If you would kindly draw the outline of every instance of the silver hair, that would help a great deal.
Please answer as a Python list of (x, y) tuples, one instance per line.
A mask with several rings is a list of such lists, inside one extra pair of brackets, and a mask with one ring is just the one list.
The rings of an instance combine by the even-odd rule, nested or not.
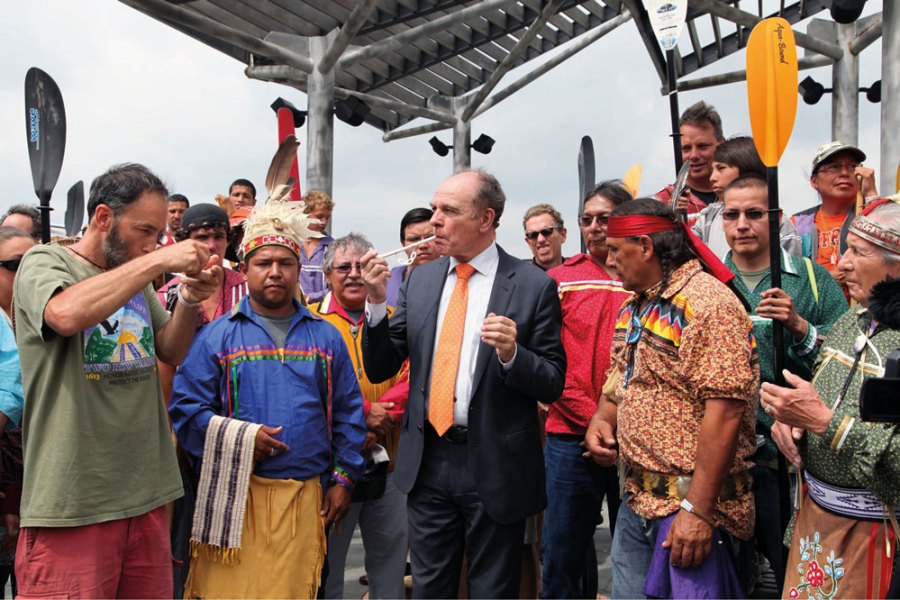
[(327, 273), (332, 270), (335, 255), (338, 249), (348, 249), (354, 251), (361, 256), (366, 252), (374, 247), (366, 237), (358, 233), (352, 232), (344, 236), (335, 240), (327, 247), (324, 258), (323, 265), (323, 271)]

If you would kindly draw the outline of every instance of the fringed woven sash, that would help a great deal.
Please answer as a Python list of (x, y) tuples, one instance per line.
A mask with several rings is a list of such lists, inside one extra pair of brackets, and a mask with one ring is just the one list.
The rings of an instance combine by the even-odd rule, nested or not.
[(253, 468), (253, 454), (256, 435), (262, 425), (218, 416), (212, 416), (206, 434), (190, 543), (193, 556), (203, 551), (209, 560), (230, 564), (238, 557), (246, 509), (249, 483)]

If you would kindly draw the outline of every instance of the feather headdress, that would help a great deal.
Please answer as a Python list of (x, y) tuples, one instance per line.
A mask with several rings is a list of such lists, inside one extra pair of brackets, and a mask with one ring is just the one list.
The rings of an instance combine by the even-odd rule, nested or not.
[(295, 180), (290, 177), (290, 171), (299, 144), (293, 134), (283, 140), (272, 160), (266, 178), (266, 186), (270, 196), (263, 206), (258, 206), (252, 210), (244, 223), (244, 234), (241, 249), (244, 257), (254, 250), (267, 245), (280, 245), (288, 248), (300, 257), (302, 243), (312, 238), (322, 237), (321, 233), (309, 229), (309, 224), (319, 222), (304, 213), (306, 203), (290, 199), (291, 190)]
[(304, 213), (305, 205), (302, 201), (295, 201), (290, 199), (291, 184), (286, 184), (275, 187), (265, 205), (255, 207), (244, 224), (244, 235), (241, 249), (244, 257), (260, 247), (268, 245), (280, 245), (288, 248), (299, 256), (301, 251), (300, 244), (312, 238), (322, 237), (321, 233), (311, 230), (309, 224), (317, 221)]

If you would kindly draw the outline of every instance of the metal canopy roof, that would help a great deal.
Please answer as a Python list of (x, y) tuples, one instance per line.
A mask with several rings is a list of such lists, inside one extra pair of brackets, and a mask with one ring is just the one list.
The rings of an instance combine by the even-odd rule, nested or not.
[[(303, 38), (325, 36), (365, 13), (339, 60), (335, 75), (337, 97), (347, 96), (346, 92), (359, 92), (411, 107), (429, 108), (429, 100), (436, 96), (454, 97), (463, 95), (486, 83), (548, 5), (556, 6), (509, 67), (519, 66), (617, 17), (621, 11), (620, 2), (600, 3), (582, 0), (484, 0), (304, 0), (200, 0), (173, 2), (162, 0), (121, 0), (131, 6), (246, 64), (248, 76), (285, 83), (306, 91), (307, 71), (299, 61), (292, 64), (272, 49), (286, 50), (300, 58), (309, 58), (309, 50)], [(388, 132), (418, 115), (392, 107), (373, 105), (366, 122)]]
[[(314, 66), (310, 58), (308, 37), (331, 36), (324, 66), (334, 69), (336, 98), (357, 95), (372, 108), (365, 121), (387, 133), (420, 116), (442, 123), (444, 129), (456, 120), (446, 99), (463, 97), (487, 83), (491, 90), (506, 72), (606, 25), (602, 32), (579, 46), (571, 55), (633, 16), (661, 83), (665, 86), (665, 60), (652, 31), (641, 0), (394, 0), (120, 0), (125, 3), (244, 63), (248, 77), (283, 83), (307, 92), (307, 79)], [(688, 75), (742, 49), (753, 25), (762, 18), (778, 13), (793, 24), (823, 10), (821, 0), (746, 1), (752, 12), (744, 11), (739, 0), (691, 0), (681, 47), (691, 48), (685, 56), (676, 51), (678, 77)], [(797, 44), (830, 58), (814, 64), (826, 64), (841, 56), (838, 46), (797, 32)], [(475, 106), (464, 114), (464, 121), (488, 108)], [(477, 104), (484, 102), (487, 93), (481, 93)]]
[[(468, 166), (472, 120), (632, 18), (660, 80), (662, 94), (669, 94), (665, 58), (653, 33), (643, 0), (119, 0), (132, 7), (242, 62), (247, 77), (291, 86), (307, 93), (309, 120), (307, 151), (307, 177), (313, 187), (331, 193), (334, 101), (356, 97), (370, 109), (364, 121), (382, 130), (384, 141), (453, 128), (454, 169)], [(744, 80), (745, 70), (700, 77), (687, 77), (743, 49), (754, 25), (764, 18), (779, 15), (794, 25), (823, 11), (831, 0), (689, 0), (685, 31), (673, 53), (678, 91)], [(835, 27), (831, 19), (810, 21), (807, 34), (793, 29), (797, 46), (807, 51), (797, 64), (800, 69), (829, 65), (845, 65), (834, 71), (832, 136), (855, 141), (858, 64), (852, 58), (882, 36), (882, 29), (895, 31), (900, 14), (892, 12), (893, 3), (885, 3), (885, 10), (849, 26)], [(882, 129), (896, 130), (894, 65), (896, 40), (892, 37), (882, 46), (885, 100), (882, 104)], [(550, 52), (550, 56), (503, 88), (496, 88), (509, 71)], [(882, 135), (882, 160), (890, 162), (900, 155), (900, 142)], [(428, 124), (403, 127), (418, 116), (428, 120)]]

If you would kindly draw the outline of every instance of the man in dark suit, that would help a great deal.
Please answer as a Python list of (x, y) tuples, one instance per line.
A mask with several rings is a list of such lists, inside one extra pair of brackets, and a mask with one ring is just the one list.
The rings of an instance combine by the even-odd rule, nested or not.
[(561, 314), (555, 283), (540, 270), (508, 255), (494, 243), (494, 234), (506, 200), (497, 179), (481, 171), (463, 171), (448, 178), (437, 191), (431, 203), (437, 250), (444, 257), (414, 269), (401, 289), (397, 310), (388, 320), (385, 307), (385, 284), (390, 268), (373, 250), (361, 257), (368, 296), (364, 346), (364, 368), (374, 382), (393, 376), (406, 358), (410, 359), (410, 397), (403, 420), (394, 482), (408, 495), (408, 508), (414, 597), (456, 598), (463, 553), (467, 557), (469, 597), (518, 597), (525, 518), (545, 508), (544, 471), (536, 402), (552, 403), (562, 392), (566, 363), (560, 338)]

